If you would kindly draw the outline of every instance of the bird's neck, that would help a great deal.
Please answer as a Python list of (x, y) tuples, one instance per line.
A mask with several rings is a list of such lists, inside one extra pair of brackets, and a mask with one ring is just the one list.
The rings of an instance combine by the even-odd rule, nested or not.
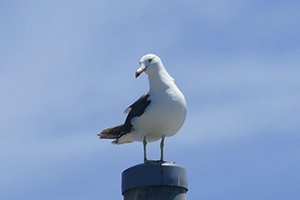
[(174, 86), (174, 79), (169, 75), (167, 71), (164, 68), (152, 74), (149, 74), (148, 79), (149, 79), (150, 91), (151, 92), (164, 91), (171, 87), (173, 84)]

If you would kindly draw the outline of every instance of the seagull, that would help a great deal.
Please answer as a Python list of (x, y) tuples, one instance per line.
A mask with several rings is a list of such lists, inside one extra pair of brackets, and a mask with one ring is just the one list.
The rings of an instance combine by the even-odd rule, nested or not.
[(184, 95), (181, 92), (176, 85), (173, 79), (166, 70), (160, 58), (153, 54), (147, 54), (140, 59), (140, 66), (135, 75), (136, 78), (140, 76), (144, 71), (148, 76), (150, 88), (148, 93), (142, 96), (125, 110), (124, 112), (127, 116), (124, 124), (106, 129), (97, 135), (102, 139), (114, 139), (112, 143), (115, 144), (121, 144), (130, 143), (134, 141), (138, 141), (143, 142), (144, 158), (144, 163), (152, 162), (147, 159), (146, 147), (148, 142), (153, 142), (161, 140), (160, 144), (161, 156), (159, 161), (164, 163), (164, 143), (165, 137), (170, 137), (176, 134), (184, 124), (187, 112), (187, 106)]

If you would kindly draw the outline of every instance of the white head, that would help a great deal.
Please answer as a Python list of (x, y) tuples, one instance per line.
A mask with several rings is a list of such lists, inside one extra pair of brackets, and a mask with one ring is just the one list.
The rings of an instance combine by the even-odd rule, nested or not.
[(149, 75), (160, 70), (162, 68), (164, 68), (162, 64), (161, 59), (157, 56), (153, 54), (148, 54), (144, 56), (140, 59), (140, 67), (136, 72), (135, 77), (137, 78), (140, 74), (144, 72), (148, 74)]

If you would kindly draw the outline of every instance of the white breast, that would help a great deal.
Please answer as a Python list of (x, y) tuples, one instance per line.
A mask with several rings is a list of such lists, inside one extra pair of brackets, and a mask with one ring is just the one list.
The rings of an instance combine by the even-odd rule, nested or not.
[(167, 137), (172, 136), (177, 133), (182, 126), (185, 120), (186, 116), (186, 103), (184, 97), (177, 87), (169, 89), (162, 93), (158, 93), (150, 94), (150, 98), (151, 102), (143, 115), (132, 120), (132, 123), (134, 127), (134, 131), (132, 132), (132, 136), (137, 135), (135, 140), (142, 141), (144, 136), (147, 135), (147, 141), (150, 142), (159, 140), (163, 136)]

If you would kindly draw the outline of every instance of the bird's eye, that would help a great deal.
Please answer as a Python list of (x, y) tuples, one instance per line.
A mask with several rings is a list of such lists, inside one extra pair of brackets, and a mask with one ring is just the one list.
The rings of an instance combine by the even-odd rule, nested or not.
[(149, 59), (148, 62), (151, 63), (152, 61), (152, 59)]

